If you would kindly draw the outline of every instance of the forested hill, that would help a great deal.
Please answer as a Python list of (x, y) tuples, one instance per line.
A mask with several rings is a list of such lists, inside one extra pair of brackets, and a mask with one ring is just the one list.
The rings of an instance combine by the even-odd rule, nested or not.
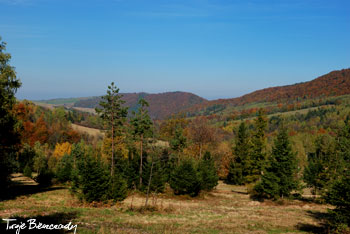
[[(168, 92), (156, 94), (142, 93), (122, 93), (125, 106), (129, 106), (129, 113), (138, 109), (138, 99), (143, 98), (149, 102), (149, 113), (152, 119), (163, 119), (178, 113), (185, 113), (189, 116), (218, 114), (223, 112), (230, 113), (235, 109), (246, 104), (251, 105), (255, 105), (255, 103), (284, 104), (298, 103), (318, 98), (322, 98), (350, 94), (350, 69), (342, 69), (344, 70), (334, 71), (310, 81), (291, 85), (281, 86), (261, 89), (237, 98), (225, 99), (221, 99), (210, 101), (191, 93), (185, 92)], [(102, 97), (89, 97), (87, 98), (61, 99), (42, 101), (41, 102), (52, 104), (68, 104), (75, 107), (92, 108), (97, 107)]]
[(237, 98), (225, 99), (221, 99), (210, 101), (196, 105), (188, 110), (191, 113), (215, 108), (213, 107), (221, 107), (218, 109), (224, 109), (228, 106), (238, 106), (250, 103), (261, 102), (288, 102), (322, 97), (339, 96), (347, 94), (350, 94), (350, 69), (342, 69), (344, 70), (333, 71), (308, 82), (298, 83), (291, 85), (282, 86), (267, 88), (255, 91)]
[[(123, 97), (122, 99), (126, 102), (125, 105), (129, 107), (129, 113), (132, 111), (136, 111), (138, 107), (138, 100), (143, 97), (149, 104), (149, 113), (152, 119), (162, 119), (171, 115), (182, 111), (193, 106), (207, 101), (207, 100), (191, 93), (183, 92), (166, 92), (164, 93), (155, 94), (141, 93), (122, 93)], [(78, 101), (74, 103), (74, 107), (94, 108), (98, 105), (101, 100), (101, 97), (92, 97), (88, 99), (83, 99)]]

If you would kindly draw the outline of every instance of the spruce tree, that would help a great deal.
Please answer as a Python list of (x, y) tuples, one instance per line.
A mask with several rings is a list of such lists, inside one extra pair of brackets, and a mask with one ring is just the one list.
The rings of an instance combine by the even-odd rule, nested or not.
[(330, 170), (336, 175), (333, 176), (334, 180), (329, 187), (325, 196), (324, 197), (326, 201), (330, 204), (335, 206), (335, 209), (329, 211), (330, 215), (329, 219), (329, 223), (332, 229), (336, 233), (346, 233), (350, 232), (350, 149), (350, 121), (348, 116), (345, 121), (345, 125), (340, 131), (337, 138), (337, 150), (335, 158), (339, 161), (341, 161), (337, 163), (338, 167), (334, 167)]
[(81, 176), (79, 189), (80, 198), (88, 202), (99, 201), (103, 201), (109, 198), (108, 194), (110, 183), (110, 177), (107, 172), (105, 168), (100, 160), (94, 158), (90, 155), (86, 155), (84, 161), (84, 165), (80, 168), (79, 172), (79, 176)]
[(71, 181), (72, 176), (73, 164), (72, 156), (67, 154), (65, 154), (60, 161), (57, 167), (56, 176), (59, 182), (64, 182)]
[(269, 159), (269, 166), (267, 166), (265, 170), (261, 180), (254, 188), (256, 195), (263, 197), (276, 199), (280, 198), (289, 197), (292, 191), (299, 188), (299, 182), (296, 176), (297, 172), (297, 165), (296, 154), (292, 152), (291, 144), (290, 144), (286, 128), (282, 128), (274, 142), (274, 146), (272, 150), (272, 154)]
[(246, 126), (244, 122), (242, 122), (239, 127), (236, 139), (236, 143), (233, 151), (234, 157), (229, 166), (229, 172), (227, 178), (227, 183), (241, 185), (247, 182), (247, 176), (249, 176), (251, 171), (251, 165), (250, 152), (251, 146), (248, 131)]
[(339, 233), (348, 233), (350, 230), (350, 169), (350, 165), (346, 165), (348, 169), (345, 174), (332, 185), (325, 198), (328, 203), (335, 206), (335, 209), (329, 211), (330, 215), (329, 219), (329, 223), (334, 231), (339, 231)]
[(178, 125), (177, 124), (175, 131), (175, 135), (170, 141), (170, 145), (171, 149), (178, 153), (181, 153), (184, 148), (185, 148), (187, 144), (187, 140), (185, 136), (183, 134), (183, 129)]
[(313, 193), (317, 194), (318, 191), (322, 191), (326, 189), (332, 182), (336, 177), (334, 172), (338, 166), (338, 162), (333, 159), (339, 156), (335, 150), (335, 146), (334, 139), (328, 135), (324, 135), (319, 137), (315, 140), (315, 148), (316, 148), (315, 152), (308, 154), (308, 164), (304, 170), (304, 181), (306, 182), (307, 186), (313, 189)]
[(140, 189), (147, 193), (147, 189), (152, 192), (163, 192), (165, 187), (166, 178), (166, 174), (164, 173), (164, 169), (160, 160), (160, 159), (156, 157), (158, 156), (152, 155), (147, 161), (145, 164), (143, 176), (143, 185)]
[(71, 176), (72, 182), (71, 191), (74, 193), (78, 194), (78, 197), (82, 198), (81, 192), (80, 190), (82, 182), (82, 176), (81, 171), (83, 171), (85, 166), (85, 159), (86, 149), (84, 141), (72, 145), (72, 149), (71, 153), (73, 160), (73, 167)]
[(122, 174), (119, 170), (115, 170), (113, 177), (111, 177), (107, 166), (101, 160), (99, 154), (93, 151), (92, 147), (87, 147), (82, 140), (82, 142), (73, 145), (71, 156), (75, 162), (73, 162), (72, 183), (71, 191), (76, 194), (80, 199), (88, 202), (109, 200), (120, 201), (126, 198), (127, 194), (127, 183)]
[(253, 182), (258, 180), (261, 176), (265, 166), (266, 162), (266, 138), (265, 133), (267, 125), (267, 122), (264, 115), (262, 110), (260, 109), (258, 113), (258, 116), (255, 121), (255, 129), (252, 135), (252, 141), (251, 162), (251, 174), (248, 179), (247, 177), (248, 182)]
[(177, 161), (177, 165), (179, 163), (181, 159), (180, 158), (184, 149), (187, 145), (187, 138), (183, 135), (183, 131), (182, 127), (178, 124), (175, 128), (175, 133), (173, 137), (170, 141), (170, 147), (173, 151), (172, 158), (173, 159)]
[(319, 159), (315, 153), (311, 153), (309, 154), (308, 155), (308, 165), (305, 167), (303, 175), (303, 179), (309, 188), (312, 188), (312, 193), (317, 196), (317, 192), (321, 190), (324, 186), (325, 182), (322, 178), (324, 174), (325, 176), (325, 168), (324, 168), (322, 160), (320, 158)]
[(204, 155), (202, 160), (199, 162), (198, 169), (199, 174), (201, 181), (201, 189), (204, 190), (209, 191), (216, 187), (218, 184), (219, 177), (218, 176), (214, 161), (212, 157), (211, 156), (210, 152), (206, 151)]
[(111, 178), (109, 185), (109, 193), (107, 199), (111, 199), (116, 202), (116, 201), (120, 201), (124, 200), (127, 196), (128, 188), (127, 181), (124, 179), (123, 174), (117, 171), (114, 176), (115, 177)]
[(348, 115), (345, 120), (344, 122), (344, 126), (341, 129), (338, 134), (337, 140), (338, 144), (337, 143), (337, 148), (339, 155), (339, 159), (343, 160), (347, 162), (350, 162), (350, 115)]
[(173, 189), (175, 194), (178, 195), (187, 194), (194, 197), (198, 195), (201, 189), (201, 181), (197, 171), (196, 168), (194, 161), (190, 159), (185, 159), (180, 162), (180, 163), (174, 170), (172, 173), (169, 184), (172, 189)]

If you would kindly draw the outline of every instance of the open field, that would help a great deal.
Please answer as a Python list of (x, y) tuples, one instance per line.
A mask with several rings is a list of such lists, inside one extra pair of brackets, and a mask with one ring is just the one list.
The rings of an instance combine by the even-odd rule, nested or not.
[(11, 200), (0, 202), (0, 218), (7, 218), (11, 217), (36, 218), (53, 223), (67, 223), (71, 221), (78, 226), (77, 233), (272, 233), (318, 233), (321, 224), (317, 217), (323, 216), (327, 209), (325, 205), (302, 201), (285, 201), (283, 205), (274, 203), (269, 201), (261, 202), (250, 200), (245, 187), (228, 185), (220, 182), (215, 191), (203, 194), (198, 198), (182, 197), (174, 197), (169, 191), (162, 195), (150, 198), (149, 203), (152, 207), (148, 209), (142, 208), (145, 201), (145, 196), (141, 194), (130, 195), (127, 199), (117, 205), (99, 204), (83, 204), (70, 194), (69, 189), (63, 186), (58, 186), (47, 189), (20, 195)]
[(34, 102), (43, 103), (58, 105), (71, 104), (73, 105), (76, 102), (80, 100), (82, 100), (90, 98), (91, 97), (82, 97), (80, 98), (61, 98), (45, 100), (37, 100)]
[(82, 133), (86, 133), (93, 136), (98, 137), (103, 137), (104, 134), (103, 131), (99, 130), (100, 129), (91, 128), (75, 124), (72, 124), (72, 128), (77, 131)]
[(77, 107), (73, 107), (71, 108), (82, 112), (86, 112), (92, 114), (96, 114), (95, 108), (91, 108)]

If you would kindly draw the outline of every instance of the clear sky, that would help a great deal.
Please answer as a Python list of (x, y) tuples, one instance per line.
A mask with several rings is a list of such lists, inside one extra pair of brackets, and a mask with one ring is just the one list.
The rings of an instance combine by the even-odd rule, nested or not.
[(13, 57), (11, 62), (23, 84), (17, 94), (17, 98), (38, 99), (103, 95), (109, 83), (114, 81), (122, 92), (147, 92), (154, 93), (170, 91), (188, 91), (209, 99), (236, 97), (258, 89), (307, 81), (334, 70), (350, 67), (350, 0), (239, 0), (224, 1), (194, 0), (13, 0), (0, 0), (0, 35), (7, 44), (7, 50)]

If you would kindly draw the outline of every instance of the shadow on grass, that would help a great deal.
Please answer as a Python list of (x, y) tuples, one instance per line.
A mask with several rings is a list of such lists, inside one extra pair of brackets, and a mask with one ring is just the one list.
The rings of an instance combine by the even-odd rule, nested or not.
[(23, 196), (30, 195), (34, 194), (48, 191), (52, 191), (56, 190), (65, 189), (65, 187), (45, 187), (37, 185), (30, 185), (17, 183), (13, 183), (2, 196), (0, 199), (0, 201), (10, 200), (14, 199), (19, 196)]
[(307, 211), (308, 215), (313, 218), (319, 221), (320, 223), (320, 225), (316, 225), (299, 223), (297, 226), (297, 229), (301, 231), (318, 234), (323, 234), (330, 233), (329, 230), (329, 228), (327, 224), (327, 220), (329, 219), (329, 214), (325, 212), (311, 211)]
[[(65, 213), (61, 212), (57, 212), (49, 215), (30, 217), (25, 218), (16, 216), (15, 217), (11, 217), (8, 219), (17, 219), (14, 221), (9, 221), (9, 226), (15, 224), (19, 224), (23, 223), (27, 226), (25, 228), (21, 229), (19, 233), (23, 234), (28, 233), (39, 233), (37, 234), (46, 233), (52, 234), (61, 233), (74, 233), (74, 225), (77, 225), (72, 221), (77, 218), (78, 212), (71, 212)], [(65, 229), (63, 228), (54, 230), (42, 229), (38, 228), (39, 223), (51, 225), (50, 224), (56, 225), (59, 224), (66, 225), (70, 223), (71, 230)], [(0, 233), (16, 233), (18, 227), (13, 229), (8, 228), (7, 221), (1, 220), (0, 227)], [(35, 219), (35, 225), (33, 224), (31, 225), (32, 229), (29, 229), (30, 226), (29, 219)]]
[(230, 190), (234, 193), (246, 195), (248, 195), (248, 192), (244, 192), (240, 191)]
[(318, 204), (324, 204), (324, 201), (320, 198), (310, 197), (298, 196), (300, 197), (295, 197), (295, 199), (301, 201), (305, 203)]

